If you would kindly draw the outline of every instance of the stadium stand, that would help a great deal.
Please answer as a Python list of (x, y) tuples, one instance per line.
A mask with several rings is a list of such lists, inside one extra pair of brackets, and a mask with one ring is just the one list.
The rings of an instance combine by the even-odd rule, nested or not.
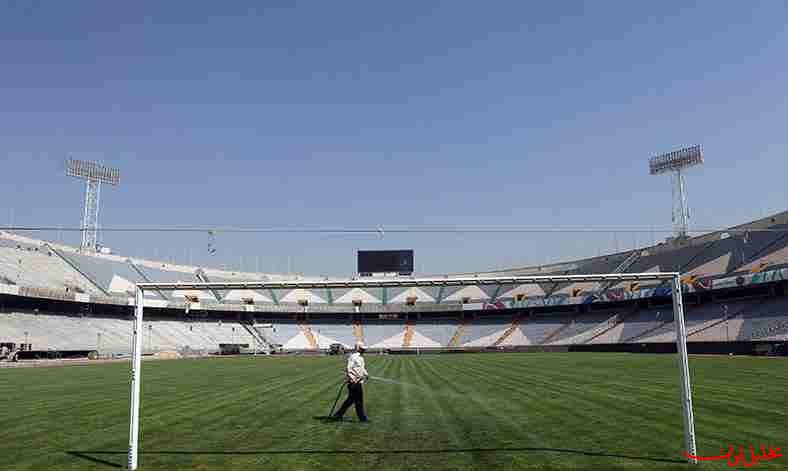
[[(519, 331), (520, 315), (515, 315), (511, 321), (508, 327), (503, 332), (500, 337), (493, 342), (492, 346), (511, 345), (513, 342), (507, 342), (510, 336), (511, 336), (517, 332), (516, 339), (525, 339), (520, 330)], [(527, 340), (523, 340), (523, 344), (525, 344)]]
[(42, 245), (34, 245), (5, 240), (0, 237), (0, 276), (15, 285), (69, 291), (77, 293), (102, 294), (96, 287), (57, 256), (53, 251)]
[[(535, 346), (600, 346), (625, 343), (656, 344), (676, 341), (668, 288), (655, 282), (606, 284), (585, 282), (561, 283), (402, 287), (263, 290), (176, 290), (170, 293), (146, 292), (146, 307), (155, 309), (146, 317), (143, 345), (146, 352), (169, 350), (218, 351), (220, 343), (251, 344), (262, 339), (251, 327), (256, 321), (274, 325), (264, 341), (292, 351), (326, 349), (334, 342), (350, 347), (359, 340), (376, 349), (424, 348), (481, 348)], [(0, 342), (28, 342), (43, 350), (98, 349), (109, 354), (127, 354), (130, 348), (130, 320), (135, 283), (149, 281), (175, 282), (316, 279), (324, 278), (235, 272), (206, 267), (177, 265), (105, 254), (81, 253), (75, 248), (0, 231)], [(547, 265), (469, 274), (474, 275), (619, 273), (680, 270), (684, 284), (688, 341), (698, 343), (771, 340), (784, 341), (788, 335), (785, 285), (788, 280), (788, 211), (726, 230), (609, 255)], [(438, 275), (449, 279), (467, 274)]]
[(316, 333), (318, 340), (319, 348), (326, 349), (333, 343), (340, 343), (347, 347), (353, 347), (356, 341), (353, 329), (353, 323), (348, 319), (322, 319), (318, 321), (314, 320), (310, 321), (311, 330)]
[(459, 324), (456, 320), (435, 320), (433, 321), (421, 321), (415, 324), (415, 333), (433, 342), (422, 341), (422, 344), (417, 346), (426, 347), (428, 343), (436, 343), (441, 346), (447, 347), (451, 339), (456, 331)]
[[(647, 308), (636, 312), (619, 323), (614, 321), (616, 314), (612, 311), (591, 313), (574, 317), (564, 315), (539, 317), (515, 321), (501, 317), (476, 321), (467, 321), (459, 345), (466, 347), (520, 346), (542, 344), (553, 331), (563, 329), (560, 335), (546, 343), (551, 345), (604, 344), (636, 341), (642, 343), (673, 342), (675, 337), (671, 311), (663, 308)], [(0, 314), (0, 341), (20, 343), (27, 341), (40, 350), (67, 350), (94, 349), (113, 354), (129, 353), (131, 322), (127, 319), (75, 315), (67, 313), (38, 313), (19, 310)], [(787, 332), (788, 301), (783, 297), (706, 304), (687, 312), (688, 339), (693, 342), (710, 342), (764, 339), (784, 340)], [(215, 352), (221, 343), (254, 344), (255, 338), (240, 322), (224, 320), (177, 320), (151, 317), (144, 322), (143, 345), (145, 351), (180, 350)], [(431, 348), (448, 346), (460, 324), (452, 319), (407, 323), (403, 321), (363, 321), (364, 342), (374, 348)], [(308, 325), (279, 320), (273, 321), (272, 340), (288, 350), (326, 349), (334, 342), (350, 347), (356, 342), (354, 322), (344, 319), (323, 319)], [(408, 329), (412, 334), (406, 343)], [(726, 319), (724, 308), (730, 313)]]
[[(37, 350), (96, 350), (103, 353), (118, 355), (130, 353), (132, 323), (128, 319), (83, 317), (66, 314), (51, 315), (26, 312), (9, 312), (0, 314), (0, 337), (3, 341), (18, 343), (28, 342)], [(218, 352), (220, 343), (253, 343), (253, 339), (245, 329), (237, 322), (220, 321), (190, 321), (164, 320), (155, 318), (145, 321), (143, 329), (143, 351), (148, 352), (189, 349), (193, 351)]]
[(716, 312), (717, 317), (709, 322), (703, 322), (698, 325), (695, 320), (696, 316), (690, 316), (692, 322), (688, 322), (688, 341), (699, 342), (728, 341), (735, 340), (742, 325), (744, 313), (757, 309), (759, 305), (769, 301), (765, 299), (760, 300), (749, 300), (732, 303), (726, 303), (721, 306), (717, 306), (712, 312)]
[(147, 281), (126, 262), (105, 259), (73, 253), (65, 252), (60, 252), (61, 256), (71, 261), (73, 265), (79, 267), (83, 273), (87, 275), (95, 284), (99, 286), (107, 293), (114, 293), (131, 296), (134, 296), (134, 285), (139, 282)]
[[(373, 321), (363, 323), (364, 339), (365, 344), (371, 347), (376, 347), (382, 344), (388, 340), (402, 335), (404, 330), (404, 321), (395, 322)], [(400, 343), (393, 346), (401, 346), (401, 340)]]
[(569, 320), (565, 316), (559, 315), (542, 315), (529, 318), (520, 323), (520, 329), (531, 344), (542, 344), (546, 338), (567, 324)]
[(788, 300), (781, 298), (770, 300), (742, 313), (742, 320), (741, 327), (736, 336), (736, 340), (752, 340), (773, 337), (784, 339), (787, 332), (785, 322), (788, 318)]
[(569, 325), (547, 344), (556, 345), (578, 344), (583, 343), (592, 337), (602, 329), (608, 328), (611, 324), (611, 319), (616, 316), (616, 312), (604, 311), (606, 312), (595, 312), (579, 316), (569, 320)]
[(460, 341), (460, 345), (470, 347), (492, 345), (495, 341), (502, 336), (504, 332), (511, 322), (511, 317), (503, 318), (485, 317), (485, 319), (469, 323), (464, 331)]
[(271, 323), (273, 327), (272, 332), (272, 339), (276, 344), (285, 345), (292, 340), (301, 334), (300, 329), (297, 323), (294, 321), (270, 320), (260, 321), (266, 323)]

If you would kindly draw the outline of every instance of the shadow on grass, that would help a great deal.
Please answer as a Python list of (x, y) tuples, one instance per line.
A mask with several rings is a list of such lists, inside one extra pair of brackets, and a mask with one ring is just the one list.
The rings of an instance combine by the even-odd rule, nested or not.
[(355, 419), (346, 417), (340, 419), (336, 419), (331, 416), (313, 416), (313, 420), (319, 421), (325, 423), (333, 423), (337, 424), (344, 423), (353, 423), (351, 422), (359, 423), (359, 421)]
[[(67, 453), (72, 456), (79, 458), (98, 464), (104, 465), (109, 467), (118, 468), (123, 468), (125, 465), (112, 462), (99, 458), (89, 455), (96, 455), (109, 454), (107, 453), (86, 452), (74, 451), (68, 451)], [(114, 453), (121, 454), (120, 452), (116, 452)], [(127, 453), (121, 453), (125, 455)]]
[[(234, 451), (214, 450), (160, 450), (140, 451), (140, 455), (225, 455), (229, 456), (260, 455), (327, 455), (385, 455), (412, 454), (416, 455), (437, 454), (492, 453), (549, 453), (625, 459), (627, 460), (679, 464), (686, 464), (687, 460), (621, 454), (604, 451), (581, 450), (560, 448), (530, 447), (482, 448), (471, 448), (415, 449), (357, 450), (243, 450)], [(98, 458), (106, 456), (126, 456), (127, 451), (67, 451), (70, 455), (96, 463), (116, 468), (124, 467), (124, 465)]]

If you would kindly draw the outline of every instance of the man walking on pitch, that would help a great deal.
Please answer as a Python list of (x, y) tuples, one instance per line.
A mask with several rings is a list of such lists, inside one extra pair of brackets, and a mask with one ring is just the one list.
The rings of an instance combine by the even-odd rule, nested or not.
[(355, 404), (356, 413), (360, 422), (366, 422), (368, 421), (364, 407), (363, 398), (363, 384), (368, 378), (368, 374), (365, 368), (365, 362), (362, 354), (365, 350), (363, 343), (357, 343), (355, 351), (349, 356), (345, 372), (348, 391), (348, 396), (338, 411), (331, 417), (335, 420), (342, 420), (345, 413), (351, 405)]

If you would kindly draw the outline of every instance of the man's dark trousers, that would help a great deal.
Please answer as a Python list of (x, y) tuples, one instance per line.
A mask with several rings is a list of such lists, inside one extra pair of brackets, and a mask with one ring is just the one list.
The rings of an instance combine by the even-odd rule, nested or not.
[(353, 383), (349, 382), (347, 385), (348, 389), (348, 396), (338, 411), (336, 412), (335, 417), (339, 418), (343, 417), (348, 408), (352, 405), (355, 404), (356, 413), (360, 421), (364, 422), (368, 420), (364, 409), (363, 398), (363, 387), (361, 383)]

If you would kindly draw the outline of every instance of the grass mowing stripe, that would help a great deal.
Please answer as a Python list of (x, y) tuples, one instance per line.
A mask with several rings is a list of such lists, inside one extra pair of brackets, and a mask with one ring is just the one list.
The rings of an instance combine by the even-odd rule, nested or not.
[[(607, 420), (603, 417), (589, 417), (587, 421), (584, 416), (587, 410), (594, 410), (605, 403), (602, 399), (591, 394), (590, 398), (583, 397), (580, 391), (575, 391), (569, 402), (566, 396), (569, 391), (563, 391), (558, 400), (554, 400), (549, 395), (551, 385), (547, 381), (535, 386), (532, 390), (538, 397), (528, 401), (532, 408), (527, 415), (537, 417), (546, 412), (542, 408), (550, 408), (553, 414), (553, 420), (563, 422), (562, 426), (554, 429), (564, 430), (563, 436), (554, 436), (553, 440), (560, 439), (567, 440), (571, 435), (565, 431), (574, 427), (576, 432), (582, 432), (576, 429), (586, 423), (591, 423), (596, 427), (602, 425), (606, 428), (616, 428), (619, 424), (614, 421)], [(512, 397), (522, 390), (519, 381), (503, 380), (498, 383), (500, 387), (512, 390)], [(588, 437), (592, 437), (590, 445), (600, 446), (598, 441), (592, 438), (597, 435), (591, 430), (584, 430)], [(609, 407), (621, 407), (615, 400), (607, 402)], [(490, 371), (490, 376), (496, 378), (505, 376), (494, 371)], [(637, 420), (637, 416), (631, 416), (630, 421)], [(559, 446), (552, 441), (551, 446)], [(582, 420), (570, 420), (573, 418), (579, 418)], [(576, 435), (585, 436), (582, 434), (574, 433)], [(644, 430), (643, 434), (650, 433)], [(554, 413), (561, 410), (560, 414)], [(670, 432), (670, 426), (666, 430)]]

